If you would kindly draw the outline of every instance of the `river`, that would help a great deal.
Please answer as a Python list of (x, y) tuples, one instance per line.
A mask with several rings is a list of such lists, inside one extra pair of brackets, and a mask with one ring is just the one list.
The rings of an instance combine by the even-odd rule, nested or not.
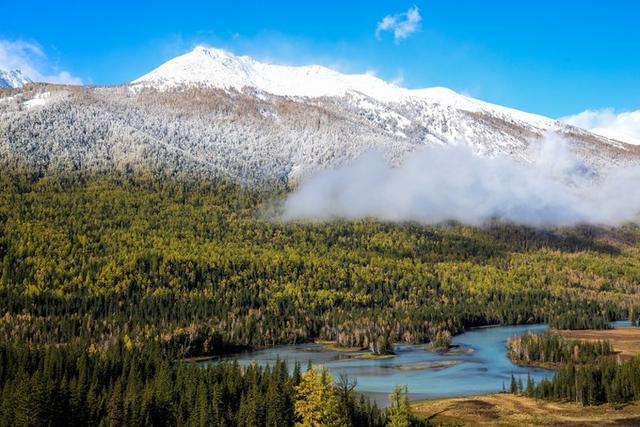
[(297, 361), (305, 368), (309, 362), (315, 365), (322, 365), (329, 369), (336, 379), (340, 374), (346, 374), (357, 380), (357, 390), (374, 400), (381, 406), (386, 406), (388, 395), (396, 384), (404, 384), (408, 386), (411, 400), (430, 398), (439, 398), (497, 392), (509, 386), (512, 374), (526, 383), (528, 374), (536, 381), (552, 375), (550, 370), (516, 366), (506, 355), (506, 343), (509, 338), (529, 332), (539, 333), (547, 329), (547, 325), (532, 325), (504, 326), (474, 328), (452, 338), (452, 345), (460, 346), (453, 352), (442, 354), (425, 351), (425, 345), (411, 345), (401, 344), (395, 346), (396, 357), (384, 359), (363, 359), (353, 358), (359, 354), (324, 349), (318, 344), (311, 343), (298, 345), (290, 345), (234, 355), (230, 359), (237, 359), (242, 366), (254, 361), (262, 365), (271, 364), (278, 358), (289, 363), (290, 369)]

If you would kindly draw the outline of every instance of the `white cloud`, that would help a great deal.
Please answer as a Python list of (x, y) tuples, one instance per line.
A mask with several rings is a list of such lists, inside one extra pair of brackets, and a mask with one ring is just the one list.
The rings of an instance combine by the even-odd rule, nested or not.
[(412, 34), (419, 31), (422, 18), (418, 7), (413, 5), (407, 12), (393, 15), (387, 15), (378, 23), (376, 31), (376, 37), (380, 38), (382, 33), (388, 31), (393, 32), (395, 41), (399, 42), (407, 38)]
[(83, 83), (80, 78), (73, 76), (70, 72), (59, 69), (48, 62), (47, 56), (38, 44), (21, 40), (0, 40), (0, 69), (7, 70), (12, 70), (17, 69), (33, 81), (66, 84), (79, 85)]
[(560, 120), (571, 125), (585, 129), (599, 135), (636, 145), (640, 145), (640, 110), (628, 112), (616, 113), (612, 108), (598, 110), (588, 110), (575, 115), (562, 118)]
[(453, 219), (468, 224), (482, 224), (495, 218), (516, 223), (538, 226), (572, 225), (581, 223), (615, 225), (640, 220), (640, 167), (621, 167), (600, 171), (598, 177), (571, 152), (567, 143), (551, 134), (543, 144), (533, 143), (530, 155), (534, 160), (531, 164), (516, 161), (508, 156), (492, 158), (479, 157), (463, 144), (456, 146), (425, 146), (414, 151), (398, 167), (391, 167), (380, 154), (369, 153), (349, 164), (335, 170), (323, 171), (302, 181), (298, 189), (289, 195), (285, 203), (284, 220), (331, 220), (337, 218), (351, 219), (372, 217), (388, 221), (418, 221), (424, 223), (439, 223)]
[(402, 88), (405, 82), (405, 79), (403, 70), (399, 70), (397, 74), (391, 79), (391, 83)]

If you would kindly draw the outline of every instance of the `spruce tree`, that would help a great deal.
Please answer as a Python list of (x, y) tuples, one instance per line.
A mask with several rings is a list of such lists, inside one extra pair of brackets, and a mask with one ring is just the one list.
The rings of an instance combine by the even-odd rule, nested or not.
[(408, 398), (408, 389), (406, 385), (397, 385), (389, 396), (390, 404), (388, 411), (388, 427), (409, 427), (412, 421), (411, 410)]
[(517, 394), (518, 390), (518, 387), (516, 379), (514, 375), (512, 374), (511, 374), (510, 393), (515, 394)]
[(534, 393), (535, 385), (533, 380), (530, 374), (528, 374), (527, 379), (526, 395), (530, 397), (532, 397)]

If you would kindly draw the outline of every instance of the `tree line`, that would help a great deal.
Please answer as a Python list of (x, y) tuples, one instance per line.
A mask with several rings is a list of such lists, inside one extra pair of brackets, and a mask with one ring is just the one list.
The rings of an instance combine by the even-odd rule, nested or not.
[(174, 360), (157, 345), (151, 344), (140, 349), (132, 346), (130, 341), (120, 340), (104, 352), (92, 351), (76, 346), (33, 348), (20, 343), (0, 344), (0, 426), (267, 426), (271, 427), (301, 425), (332, 426), (376, 426), (395, 425), (393, 419), (412, 420), (404, 389), (393, 395), (391, 408), (387, 413), (354, 392), (355, 382), (345, 376), (336, 383), (326, 369), (307, 368), (303, 373), (297, 363), (290, 372), (285, 361), (277, 361), (271, 366), (262, 367), (254, 364), (242, 367), (236, 362), (228, 363), (223, 362), (200, 365)]
[(578, 364), (592, 363), (603, 357), (609, 356), (614, 353), (612, 345), (606, 340), (591, 342), (576, 340), (567, 340), (555, 331), (546, 331), (540, 334), (530, 333), (510, 339), (507, 346), (510, 359), (519, 365), (540, 365), (545, 366), (571, 363)]
[(620, 404), (640, 399), (640, 359), (636, 357), (629, 360), (620, 362), (613, 358), (602, 358), (597, 362), (578, 365), (571, 362), (558, 370), (550, 380), (544, 379), (534, 386), (527, 389), (527, 396), (551, 400), (565, 400), (572, 401), (585, 405), (592, 405), (606, 403)]
[(585, 342), (567, 339), (555, 332), (546, 332), (542, 334), (527, 334), (510, 340), (508, 344), (508, 355), (515, 363), (533, 366), (553, 366), (557, 368), (552, 378), (540, 380), (537, 384), (530, 376), (527, 380), (526, 386), (512, 376), (509, 391), (547, 400), (562, 401), (571, 401), (585, 405), (593, 405), (605, 403), (620, 404), (640, 399), (640, 357), (624, 361), (615, 355), (612, 345), (607, 341)]

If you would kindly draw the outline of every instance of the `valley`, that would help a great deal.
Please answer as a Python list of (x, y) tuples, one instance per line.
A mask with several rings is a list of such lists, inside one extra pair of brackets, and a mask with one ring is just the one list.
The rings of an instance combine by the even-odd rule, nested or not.
[(431, 399), (474, 394), (498, 392), (509, 383), (512, 374), (526, 382), (528, 374), (537, 381), (551, 376), (551, 371), (517, 366), (508, 360), (506, 345), (508, 338), (528, 332), (540, 332), (546, 329), (547, 325), (520, 325), (516, 326), (500, 326), (470, 329), (454, 337), (451, 344), (457, 346), (450, 352), (431, 352), (425, 344), (399, 344), (394, 347), (394, 353), (382, 359), (362, 358), (363, 351), (345, 351), (321, 349), (317, 344), (305, 344), (280, 346), (268, 349), (228, 356), (221, 360), (237, 360), (242, 367), (257, 362), (261, 367), (273, 364), (278, 360), (286, 361), (289, 366), (311, 364), (324, 366), (337, 378), (344, 374), (357, 379), (356, 390), (370, 398), (383, 408), (389, 405), (388, 397), (396, 384), (407, 384), (411, 400)]
[[(3, 344), (4, 406), (18, 409), (4, 412), (9, 420), (40, 407), (60, 387), (68, 391), (59, 394), (61, 415), (72, 401), (77, 414), (91, 408), (92, 419), (118, 416), (119, 404), (139, 408), (126, 416), (159, 420), (171, 413), (170, 424), (183, 423), (203, 412), (177, 393), (195, 393), (196, 382), (179, 386), (195, 364), (169, 361), (190, 357), (221, 355), (325, 339), (345, 348), (373, 348), (383, 354), (390, 345), (424, 345), (454, 335), (451, 344), (466, 344), (463, 331), (475, 326), (548, 322), (556, 328), (598, 328), (612, 320), (625, 319), (638, 305), (640, 233), (635, 225), (614, 228), (580, 227), (541, 229), (496, 222), (479, 228), (452, 223), (429, 226), (416, 223), (397, 224), (371, 220), (324, 223), (282, 222), (273, 217), (286, 190), (282, 187), (244, 187), (225, 180), (174, 180), (152, 172), (115, 175), (70, 174), (41, 176), (17, 171), (3, 175), (0, 203), (2, 271), (0, 337)], [(202, 393), (212, 393), (232, 380), (237, 388), (219, 395), (219, 409), (229, 423), (250, 415), (250, 404), (265, 409), (268, 400), (257, 400), (255, 387), (266, 389), (269, 385), (231, 362), (201, 375), (214, 375)], [(385, 368), (405, 382), (417, 381), (424, 372), (433, 380), (412, 383), (408, 393), (431, 393), (430, 383), (448, 372), (475, 368), (473, 362), (431, 369), (419, 364), (416, 370)], [(65, 367), (75, 382), (69, 385), (58, 373), (65, 371), (22, 362), (43, 357), (74, 363), (76, 352), (88, 352), (93, 377), (91, 384), (81, 381), (81, 366)], [(349, 415), (358, 418), (363, 410), (372, 417), (366, 425), (384, 425), (384, 417), (363, 402)], [(470, 384), (489, 386), (477, 392), (497, 391), (510, 365), (498, 374)], [(119, 403), (113, 381), (132, 384), (129, 375), (145, 377), (130, 389), (125, 402)], [(286, 369), (292, 376), (276, 387), (298, 387), (303, 363), (291, 362)], [(375, 366), (396, 363), (393, 357), (376, 360), (350, 360), (348, 364)], [(480, 352), (440, 357), (472, 361), (485, 356)], [(486, 352), (505, 355), (503, 338), (486, 348)], [(350, 372), (362, 387), (367, 388), (366, 374)], [(382, 379), (381, 403), (393, 382)], [(106, 359), (119, 368), (105, 371), (99, 361)], [(57, 388), (38, 387), (43, 376)], [(21, 365), (29, 380), (16, 376)], [(121, 367), (133, 363), (134, 374)], [(22, 386), (42, 390), (35, 395)], [(232, 379), (247, 374), (243, 383)], [(153, 365), (141, 364), (141, 360), (153, 360)], [(346, 400), (356, 392), (350, 387)], [(421, 348), (417, 354), (432, 355)]]
[(348, 74), (318, 65), (281, 65), (198, 45), (133, 80), (113, 85), (68, 85), (64, 77), (38, 80), (33, 69), (0, 71), (0, 426), (229, 426), (416, 427), (436, 425), (634, 425), (640, 418), (639, 328), (640, 296), (640, 147), (548, 117), (486, 102), (444, 87), (404, 88), (370, 74)]

